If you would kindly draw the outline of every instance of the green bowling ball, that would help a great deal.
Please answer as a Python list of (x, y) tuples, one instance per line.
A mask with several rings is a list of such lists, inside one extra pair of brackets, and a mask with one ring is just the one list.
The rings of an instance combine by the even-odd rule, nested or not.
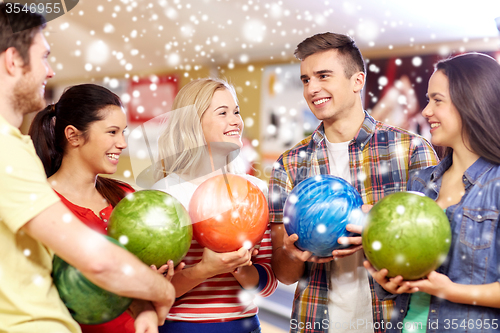
[[(101, 324), (112, 320), (120, 316), (130, 305), (133, 299), (126, 297), (120, 296), (105, 290), (97, 286), (90, 281), (76, 268), (70, 265), (58, 256), (54, 256), (52, 277), (55, 285), (63, 302), (68, 309), (72, 316), (78, 323), (85, 324)], [(106, 237), (112, 242), (122, 247), (114, 238)]]
[(108, 235), (116, 239), (146, 264), (159, 267), (172, 260), (176, 266), (187, 253), (190, 247), (193, 233), (191, 221), (188, 213), (179, 201), (172, 196), (164, 192), (156, 190), (142, 190), (128, 195), (119, 202), (113, 210), (108, 223)]
[(418, 192), (399, 192), (387, 196), (374, 205), (368, 214), (366, 223), (362, 235), (362, 243), (366, 257), (377, 270), (388, 269), (388, 277), (394, 277), (400, 275), (406, 280), (414, 280), (422, 278), (442, 264), (448, 253), (452, 240), (450, 225), (447, 216), (435, 201)]

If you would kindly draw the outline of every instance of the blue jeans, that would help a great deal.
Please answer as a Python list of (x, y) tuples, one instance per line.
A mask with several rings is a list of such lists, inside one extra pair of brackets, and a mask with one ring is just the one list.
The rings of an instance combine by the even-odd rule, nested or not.
[[(166, 321), (164, 325), (159, 327), (159, 333), (165, 333), (179, 332), (186, 333), (197, 333), (201, 332), (208, 333), (227, 333), (238, 332), (261, 333), (260, 323), (257, 315), (255, 315), (250, 317), (231, 321), (211, 323), (198, 323), (178, 321)], [(251, 331), (245, 331), (252, 328), (255, 328)]]

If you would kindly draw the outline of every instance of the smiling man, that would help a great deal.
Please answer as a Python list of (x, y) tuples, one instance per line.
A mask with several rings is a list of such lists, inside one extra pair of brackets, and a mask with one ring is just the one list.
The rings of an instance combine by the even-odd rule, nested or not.
[[(361, 245), (361, 237), (349, 237), (338, 241), (353, 245), (347, 249), (333, 251), (332, 256), (325, 258), (314, 257), (310, 252), (300, 250), (293, 244), (298, 238), (297, 234), (287, 235), (283, 225), (283, 207), (290, 191), (303, 180), (319, 174), (329, 174), (343, 178), (352, 184), (362, 196), (364, 203), (372, 205), (387, 195), (405, 189), (410, 172), (436, 164), (437, 158), (432, 146), (423, 138), (407, 131), (378, 122), (363, 110), (361, 95), (366, 76), (364, 60), (354, 41), (349, 36), (333, 33), (323, 33), (307, 38), (296, 47), (295, 55), (301, 61), (300, 70), (304, 97), (310, 109), (322, 123), (311, 135), (280, 156), (274, 167), (269, 186), (269, 201), (273, 248), (272, 267), (277, 277), (282, 283), (291, 284), (299, 281), (294, 302), (290, 327), (292, 332), (383, 332), (392, 307), (392, 301), (383, 303), (377, 299), (373, 290), (373, 282), (362, 265), (364, 258)], [(348, 231), (361, 233), (361, 227), (348, 225)]]
[[(0, 252), (2, 256), (0, 267), (0, 332), (37, 332), (41, 333), (58, 332), (82, 332), (62, 302), (52, 280), (51, 273), (54, 253), (78, 269), (90, 280), (101, 287), (124, 296), (152, 301), (154, 305), (143, 303), (148, 310), (140, 312), (140, 319), (147, 315), (149, 327), (154, 329), (163, 322), (175, 298), (175, 291), (168, 280), (152, 270), (127, 251), (113, 244), (80, 222), (60, 200), (47, 181), (42, 163), (36, 154), (33, 144), (29, 136), (22, 135), (18, 128), (25, 114), (45, 108), (44, 92), (45, 84), (54, 74), (47, 60), (50, 48), (42, 33), (45, 22), (43, 16), (22, 11), (10, 14), (4, 3), (0, 3), (0, 123), (0, 217)], [(136, 326), (137, 332), (145, 332), (144, 324)], [(139, 322), (145, 323), (143, 318)]]

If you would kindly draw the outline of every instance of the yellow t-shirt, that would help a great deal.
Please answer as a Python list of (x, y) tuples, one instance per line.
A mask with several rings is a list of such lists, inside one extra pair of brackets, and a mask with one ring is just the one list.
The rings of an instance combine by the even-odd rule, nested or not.
[(38, 241), (25, 234), (21, 228), (39, 213), (60, 200), (48, 184), (42, 163), (36, 154), (30, 137), (23, 135), (0, 115), (0, 332), (46, 333), (81, 332), (78, 324), (74, 321), (61, 300), (51, 278), (53, 252)]

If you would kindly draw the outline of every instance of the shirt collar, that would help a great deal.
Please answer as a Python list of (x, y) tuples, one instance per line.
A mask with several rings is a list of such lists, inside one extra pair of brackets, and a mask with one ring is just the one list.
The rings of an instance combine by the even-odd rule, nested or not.
[[(352, 141), (359, 147), (364, 147), (374, 134), (376, 126), (376, 120), (372, 117), (364, 110), (365, 116), (364, 120), (360, 129)], [(325, 138), (324, 123), (322, 122), (313, 133), (312, 138), (316, 145), (320, 145)]]
[[(483, 174), (490, 170), (494, 166), (489, 162), (481, 157), (473, 163), (465, 172), (462, 179), (466, 187), (470, 185), (474, 185)], [(449, 154), (442, 160), (432, 173), (430, 180), (435, 181), (441, 178), (446, 171), (451, 166), (452, 162), (452, 154)]]
[(324, 124), (322, 121), (320, 124), (314, 132), (313, 131), (312, 139), (318, 147), (321, 143), (325, 138)]
[(478, 181), (481, 176), (491, 169), (494, 165), (483, 158), (481, 157), (473, 163), (466, 171), (464, 174), (463, 179), (464, 182), (468, 182), (473, 185), (474, 184)]
[(452, 162), (451, 154), (446, 156), (445, 156), (436, 167), (433, 172), (432, 172), (430, 177), (430, 181), (435, 181), (443, 176), (444, 172), (451, 166)]
[(361, 148), (365, 146), (372, 137), (375, 131), (376, 127), (377, 121), (372, 117), (365, 111), (364, 110), (365, 116), (365, 118), (361, 127), (357, 134), (353, 139), (356, 145)]
[(4, 117), (0, 115), (0, 135), (6, 135), (15, 137), (20, 139), (24, 142), (25, 142), (29, 143), (31, 140), (30, 136), (22, 134), (19, 129), (10, 124)]

